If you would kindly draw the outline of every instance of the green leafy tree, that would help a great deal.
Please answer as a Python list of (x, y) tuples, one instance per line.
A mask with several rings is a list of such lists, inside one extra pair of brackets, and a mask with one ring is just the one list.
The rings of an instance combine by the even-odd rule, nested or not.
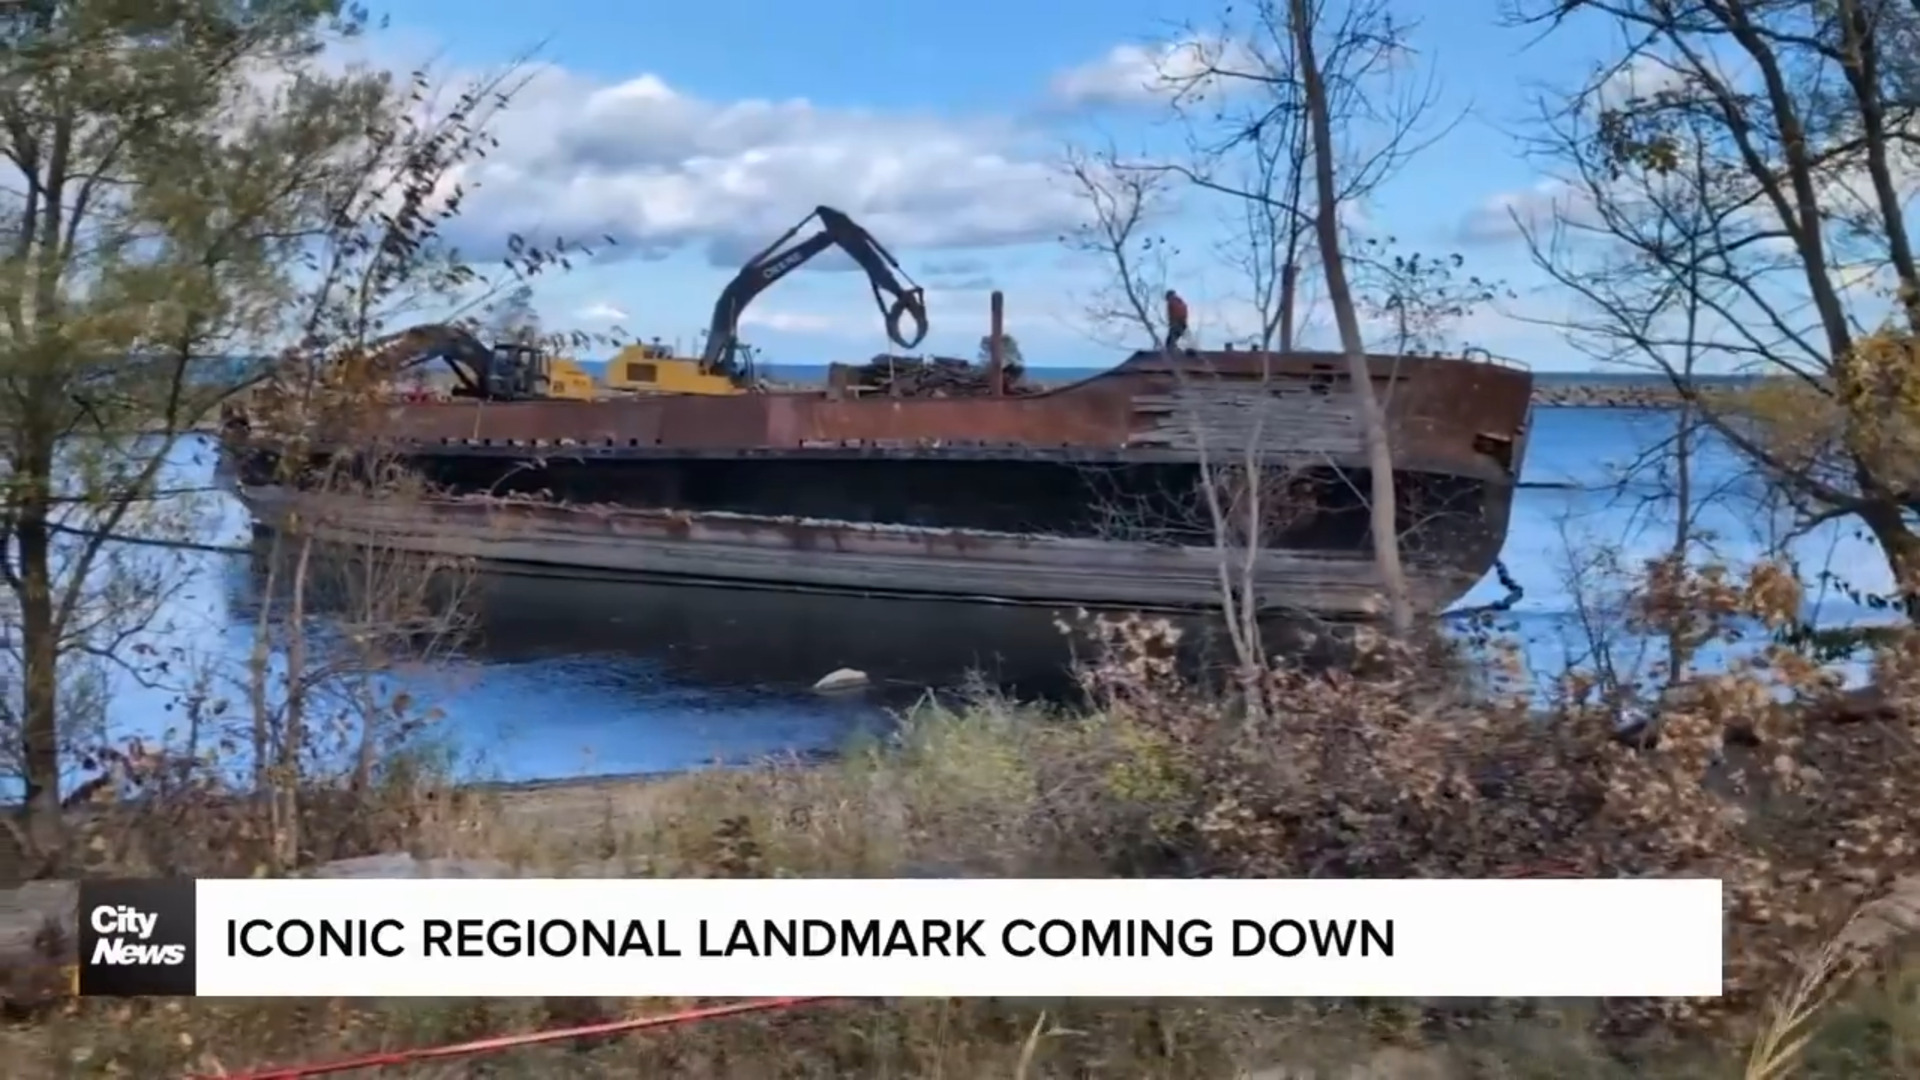
[[(166, 573), (121, 561), (108, 539), (161, 504), (164, 467), (182, 438), (237, 393), (290, 363), (313, 371), (380, 336), (398, 312), (489, 292), (490, 284), (436, 239), (437, 224), (458, 211), (462, 193), (451, 181), (457, 164), (486, 148), (485, 120), (513, 91), (500, 79), (470, 87), (444, 115), (431, 115), (426, 77), (328, 69), (317, 61), (327, 44), (362, 32), (364, 12), (330, 0), (33, 0), (0, 7), (0, 154), (18, 175), (0, 194), (0, 555), (15, 661), (0, 699), (25, 788), (28, 848), (51, 861), (61, 853), (61, 756), (97, 704), (76, 695), (89, 662), (129, 664), (119, 645), (152, 619), (169, 587)], [(516, 279), (563, 260), (516, 244), (508, 266)]]
[[(1024, 366), (1024, 359), (1019, 343), (1013, 334), (1003, 332), (1000, 336), (1001, 354), (1002, 361), (1008, 370), (1022, 370)], [(994, 342), (992, 334), (982, 336), (978, 349), (978, 360), (984, 364), (991, 360)]]

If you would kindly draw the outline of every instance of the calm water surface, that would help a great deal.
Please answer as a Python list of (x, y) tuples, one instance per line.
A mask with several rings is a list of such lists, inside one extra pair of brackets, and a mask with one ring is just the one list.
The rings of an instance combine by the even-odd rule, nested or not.
[[(1053, 627), (1054, 613), (1015, 607), (794, 595), (701, 587), (611, 584), (550, 576), (488, 575), (478, 585), (481, 636), (462, 656), (435, 672), (408, 676), (444, 708), (443, 734), (480, 772), (512, 779), (674, 770), (783, 752), (814, 753), (836, 750), (857, 732), (882, 729), (890, 714), (933, 687), (954, 687), (970, 671), (981, 671), (1025, 694), (1048, 695), (1065, 689), (1068, 645)], [(1572, 645), (1566, 550), (1589, 539), (1624, 542), (1630, 550), (1650, 555), (1667, 541), (1671, 511), (1652, 479), (1616, 489), (1621, 469), (1672, 431), (1672, 414), (1628, 410), (1538, 409), (1523, 480), (1534, 486), (1519, 495), (1503, 560), (1527, 592), (1511, 617), (1537, 665), (1550, 670)], [(246, 555), (169, 552), (192, 576), (168, 606), (164, 643), (205, 654), (246, 655), (255, 587)], [(1711, 451), (1697, 469), (1701, 486), (1725, 490), (1704, 521), (1730, 558), (1754, 554), (1778, 531), (1751, 504), (1727, 454)], [(1813, 572), (1825, 566), (1863, 571), (1859, 586), (1885, 589), (1886, 575), (1872, 542), (1837, 527), (1801, 540), (1795, 547)], [(167, 693), (122, 682), (109, 712), (121, 731), (156, 733), (170, 722)], [(209, 544), (243, 546), (251, 533), (243, 512), (223, 496), (205, 496), (197, 529)], [(842, 666), (868, 671), (875, 683), (864, 691), (825, 697), (810, 690), (820, 676)], [(176, 455), (176, 483), (205, 482), (211, 475), (211, 449), (193, 444)], [(1857, 619), (1861, 612), (1827, 600), (1822, 621)], [(1505, 591), (1489, 579), (1465, 603), (1495, 600)]]

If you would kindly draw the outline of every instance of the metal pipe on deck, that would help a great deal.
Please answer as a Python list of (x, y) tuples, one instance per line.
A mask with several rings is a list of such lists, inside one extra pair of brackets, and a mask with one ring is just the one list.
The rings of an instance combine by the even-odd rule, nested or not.
[(996, 290), (991, 293), (990, 306), (990, 327), (988, 369), (988, 381), (991, 396), (999, 397), (1004, 395), (1003, 364), (1004, 317), (1004, 297), (1002, 291)]

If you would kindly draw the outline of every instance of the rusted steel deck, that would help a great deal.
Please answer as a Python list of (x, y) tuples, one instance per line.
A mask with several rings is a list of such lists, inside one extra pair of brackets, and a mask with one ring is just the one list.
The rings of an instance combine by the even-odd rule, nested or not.
[[(752, 455), (787, 452), (1133, 459), (1193, 459), (1207, 449), (1235, 453), (1257, 434), (1264, 457), (1309, 459), (1346, 467), (1364, 464), (1355, 404), (1342, 357), (1331, 354), (1271, 355), (1218, 352), (1187, 357), (1171, 369), (1161, 353), (1139, 353), (1117, 368), (1081, 382), (1031, 396), (999, 398), (847, 398), (832, 391), (493, 404), (470, 402), (413, 403), (391, 407), (378, 427), (383, 437), (401, 446), (444, 447), (453, 452), (510, 454), (562, 446), (606, 456)], [(1477, 361), (1411, 357), (1377, 357), (1371, 360), (1377, 388), (1386, 404), (1398, 468), (1510, 481), (1529, 408), (1532, 378), (1526, 371)]]

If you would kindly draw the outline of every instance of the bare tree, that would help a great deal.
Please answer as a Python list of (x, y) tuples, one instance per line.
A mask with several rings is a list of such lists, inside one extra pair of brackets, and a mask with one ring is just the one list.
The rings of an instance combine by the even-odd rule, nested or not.
[(485, 318), (485, 327), (494, 341), (510, 341), (523, 344), (535, 344), (542, 338), (541, 320), (534, 301), (532, 284), (523, 282), (509, 290), (497, 301), (489, 305)]
[[(1210, 82), (1204, 77), (1189, 77), (1175, 103), (1188, 120), (1195, 157), (1208, 176), (1225, 177), (1230, 189), (1259, 197), (1231, 196), (1224, 217), (1233, 237), (1222, 245), (1222, 255), (1240, 271), (1259, 324), (1247, 344), (1260, 351), (1292, 352), (1308, 306), (1302, 296), (1303, 272), (1316, 256), (1311, 216), (1300, 213), (1313, 199), (1308, 185), (1311, 147), (1304, 110), (1276, 110), (1271, 101), (1229, 94), (1227, 103), (1216, 105), (1211, 122), (1195, 115)], [(1260, 62), (1264, 71), (1279, 72), (1292, 63), (1285, 48)]]
[[(1223, 619), (1235, 657), (1236, 674), (1250, 709), (1259, 711), (1265, 703), (1257, 688), (1267, 663), (1261, 632), (1258, 565), (1272, 531), (1269, 474), (1264, 467), (1259, 419), (1236, 453), (1221, 460), (1212, 444), (1205, 416), (1192, 414), (1193, 402), (1182, 396), (1183, 424), (1193, 433), (1197, 458), (1196, 491), (1150, 500), (1159, 505), (1142, 521), (1138, 506), (1109, 507), (1129, 534), (1212, 544)], [(1066, 239), (1071, 248), (1103, 260), (1109, 271), (1088, 312), (1096, 328), (1119, 341), (1138, 335), (1157, 344), (1165, 340), (1156, 301), (1167, 278), (1172, 250), (1153, 230), (1171, 176), (1165, 171), (1123, 165), (1110, 150), (1104, 157), (1070, 153), (1064, 173), (1088, 208), (1088, 222)]]
[(429, 587), (461, 569), (446, 562), (395, 554), (363, 541), (347, 548), (348, 571), (331, 579), (359, 598), (344, 605), (347, 647), (325, 660), (312, 641), (317, 565), (343, 553), (316, 548), (318, 538), (352, 534), (341, 519), (378, 502), (431, 498), (432, 492), (382, 440), (380, 424), (396, 375), (410, 360), (411, 333), (387, 334), (395, 317), (428, 305), (451, 314), (454, 325), (480, 330), (482, 318), (505, 319), (519, 341), (539, 343), (531, 312), (532, 280), (593, 253), (562, 240), (547, 249), (513, 236), (501, 266), (483, 274), (442, 241), (443, 228), (461, 209), (461, 192), (444, 195), (450, 175), (491, 146), (490, 125), (523, 83), (514, 67), (464, 86), (444, 108), (429, 105), (427, 75), (416, 76), (410, 102), (418, 115), (380, 130), (368, 145), (367, 182), (345, 191), (325, 233), (311, 241), (319, 272), (306, 294), (300, 345), (287, 351), (243, 403), (248, 449), (275, 467), (274, 481), (294, 498), (272, 521), (267, 581), (243, 682), (249, 712), (254, 788), (265, 809), (269, 867), (284, 870), (304, 853), (301, 797), (330, 779), (308, 768), (312, 754), (345, 724), (356, 724), (346, 777), (351, 791), (366, 787), (386, 728), (411, 718), (376, 678), (396, 656), (447, 636), (453, 611), (430, 603)]
[(1404, 639), (1412, 632), (1413, 612), (1401, 559), (1392, 453), (1386, 415), (1374, 388), (1371, 367), (1362, 336), (1356, 302), (1348, 281), (1340, 234), (1340, 190), (1336, 179), (1338, 150), (1334, 140), (1333, 116), (1328, 75), (1315, 56), (1315, 38), (1319, 30), (1319, 9), (1309, 0), (1290, 0), (1289, 17), (1299, 59), (1302, 95), (1314, 148), (1315, 228), (1328, 294), (1362, 419), (1370, 474), (1370, 518), (1375, 560), (1388, 603), (1390, 622), (1397, 636)]
[(1171, 185), (1167, 177), (1153, 170), (1130, 167), (1111, 146), (1099, 153), (1069, 148), (1062, 169), (1063, 179), (1085, 204), (1087, 221), (1061, 238), (1067, 249), (1101, 260), (1112, 269), (1084, 303), (1094, 334), (1118, 344), (1144, 336), (1149, 344), (1165, 340), (1162, 312), (1155, 298), (1163, 292), (1170, 275), (1169, 259), (1175, 251), (1157, 230), (1157, 220), (1169, 207)]
[(1318, 256), (1341, 335), (1367, 450), (1374, 553), (1391, 624), (1403, 638), (1412, 628), (1411, 600), (1399, 552), (1399, 518), (1387, 425), (1359, 329), (1358, 305), (1342, 255), (1343, 213), (1421, 148), (1422, 126), (1434, 99), (1432, 82), (1407, 79), (1409, 52), (1404, 29), (1381, 3), (1361, 2), (1341, 5), (1264, 0), (1239, 15), (1229, 9), (1224, 33), (1193, 36), (1198, 43), (1162, 72), (1161, 83), (1189, 127), (1193, 153), (1189, 161), (1122, 160), (1110, 151), (1093, 170), (1082, 157), (1070, 170), (1097, 223), (1073, 239), (1074, 247), (1103, 253), (1111, 260), (1116, 282), (1092, 312), (1098, 325), (1120, 322), (1157, 335), (1154, 277), (1164, 278), (1166, 247), (1142, 237), (1142, 212), (1170, 195), (1164, 179), (1178, 178), (1203, 195), (1229, 200), (1249, 236), (1240, 260), (1253, 285), (1258, 345), (1292, 347), (1298, 322), (1300, 268), (1308, 258)]
[(1182, 71), (1163, 76), (1193, 128), (1197, 153), (1192, 161), (1141, 165), (1181, 176), (1204, 192), (1244, 202), (1256, 240), (1255, 296), (1274, 300), (1261, 306), (1262, 338), (1291, 346), (1297, 319), (1299, 271), (1307, 257), (1318, 258), (1349, 367), (1367, 446), (1375, 553), (1392, 627), (1403, 636), (1412, 626), (1412, 609), (1400, 557), (1388, 431), (1358, 330), (1359, 312), (1342, 251), (1345, 214), (1440, 133), (1427, 127), (1436, 97), (1432, 76), (1411, 66), (1408, 28), (1379, 0), (1261, 0), (1245, 9), (1228, 9), (1222, 33), (1196, 36), (1195, 56), (1182, 58)]
[[(1612, 32), (1625, 44), (1602, 72), (1543, 107), (1541, 152), (1558, 166), (1561, 194), (1550, 222), (1521, 219), (1537, 263), (1585, 303), (1575, 333), (1665, 373), (1706, 424), (1766, 474), (1795, 505), (1804, 527), (1841, 517), (1855, 517), (1879, 543), (1908, 615), (1920, 614), (1920, 541), (1909, 515), (1920, 503), (1920, 471), (1913, 468), (1920, 368), (1913, 360), (1920, 277), (1907, 217), (1915, 149), (1909, 56), (1915, 14), (1907, 6), (1850, 0), (1812, 6), (1728, 2), (1676, 6), (1655, 0), (1580, 0), (1521, 8), (1517, 16), (1569, 33)], [(1683, 348), (1717, 367), (1780, 376), (1756, 397), (1718, 398), (1679, 368)], [(1668, 296), (1690, 294), (1701, 315), (1683, 321)]]
[(1341, 143), (1333, 148), (1337, 213), (1350, 211), (1452, 126), (1432, 123), (1439, 89), (1432, 72), (1416, 65), (1410, 38), (1413, 26), (1395, 17), (1384, 0), (1312, 0), (1302, 11), (1290, 0), (1258, 0), (1224, 8), (1215, 28), (1188, 28), (1189, 45), (1169, 56), (1155, 79), (1187, 126), (1190, 160), (1133, 162), (1135, 168), (1171, 173), (1212, 195), (1262, 204), (1286, 223), (1267, 226), (1267, 235), (1298, 236), (1296, 272), (1313, 251), (1316, 202), (1311, 115), (1305, 100), (1305, 81), (1296, 14), (1312, 28), (1310, 37), (1332, 127), (1340, 130)]
[(1395, 237), (1359, 237), (1348, 258), (1355, 268), (1362, 314), (1368, 321), (1385, 324), (1382, 344), (1395, 355), (1456, 355), (1481, 343), (1457, 339), (1459, 325), (1478, 311), (1500, 299), (1514, 296), (1504, 281), (1482, 277), (1467, 270), (1465, 256), (1457, 252), (1434, 255), (1403, 248)]

